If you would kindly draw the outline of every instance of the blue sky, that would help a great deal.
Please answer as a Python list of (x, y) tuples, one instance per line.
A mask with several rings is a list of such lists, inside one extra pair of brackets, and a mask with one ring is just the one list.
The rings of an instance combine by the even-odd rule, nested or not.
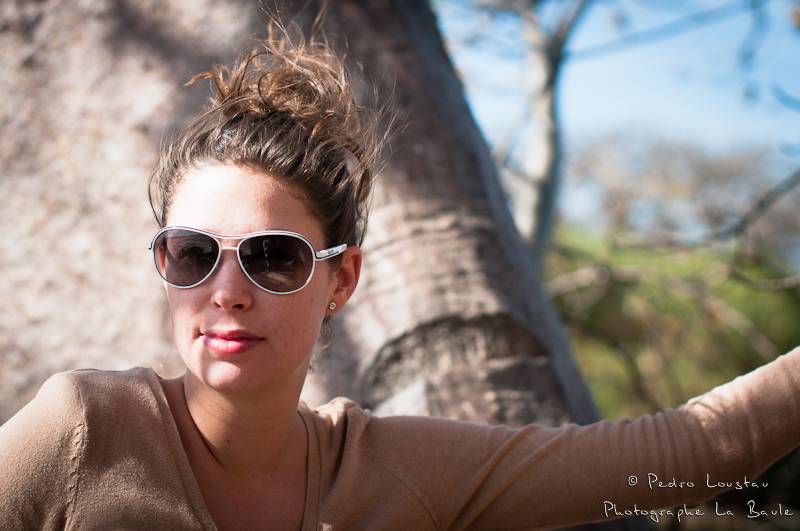
[[(768, 28), (751, 69), (745, 71), (738, 62), (739, 51), (753, 23), (747, 10), (722, 22), (704, 26), (663, 41), (590, 58), (571, 60), (565, 65), (560, 82), (560, 111), (568, 157), (571, 146), (608, 134), (624, 132), (631, 135), (678, 140), (719, 152), (755, 144), (766, 147), (774, 156), (771, 167), (776, 180), (784, 177), (800, 164), (800, 114), (781, 105), (771, 93), (776, 85), (800, 99), (800, 31), (792, 26), (791, 0), (767, 1)], [(508, 16), (491, 19), (474, 14), (469, 0), (442, 0), (435, 2), (441, 29), (451, 46), (451, 56), (464, 81), (469, 103), (489, 143), (500, 141), (523, 110), (524, 95), (519, 88), (523, 81), (522, 48), (517, 19)], [(628, 31), (641, 31), (701, 11), (732, 3), (723, 1), (690, 2), (686, 0), (596, 0), (573, 35), (568, 49), (580, 51), (621, 37), (613, 22), (614, 6), (623, 6), (630, 22)], [(593, 187), (567, 182), (559, 201), (564, 215), (572, 221), (591, 226), (601, 201)], [(464, 37), (476, 34), (493, 36), (490, 40), (464, 46)], [(755, 90), (756, 98), (744, 97), (746, 86)], [(797, 146), (790, 153), (780, 147), (787, 145)]]
[[(628, 126), (650, 129), (657, 133), (691, 139), (714, 148), (723, 148), (745, 142), (757, 142), (776, 145), (782, 142), (800, 142), (800, 114), (789, 111), (777, 101), (771, 91), (776, 84), (795, 94), (800, 94), (800, 33), (790, 25), (790, 4), (784, 1), (771, 1), (768, 6), (770, 24), (751, 71), (744, 72), (737, 60), (740, 45), (744, 42), (751, 25), (751, 18), (747, 13), (658, 43), (568, 64), (562, 82), (562, 110), (568, 136), (578, 135), (581, 131)], [(607, 12), (598, 6), (573, 37), (572, 48), (578, 50), (614, 37)], [(635, 5), (634, 17), (642, 29), (657, 25), (668, 17), (668, 13)], [(748, 85), (756, 88), (758, 98), (749, 102), (743, 95)]]
[[(561, 79), (560, 110), (568, 142), (606, 133), (627, 130), (658, 136), (683, 139), (713, 149), (723, 149), (749, 143), (760, 143), (774, 148), (777, 156), (788, 166), (800, 162), (800, 156), (780, 154), (779, 146), (783, 143), (800, 144), (800, 113), (790, 111), (779, 104), (772, 94), (772, 87), (777, 84), (790, 93), (800, 97), (800, 32), (791, 25), (791, 3), (786, 0), (773, 0), (768, 3), (769, 27), (751, 70), (745, 73), (737, 62), (739, 48), (749, 31), (751, 19), (747, 13), (659, 42), (597, 57), (567, 62)], [(485, 25), (465, 7), (470, 2), (452, 0), (439, 3), (440, 24), (446, 36), (456, 40), (478, 27), (483, 33), (490, 29), (499, 41), (489, 46), (457, 46), (452, 56), (463, 76), (473, 111), (491, 142), (501, 136), (522, 108), (522, 95), (517, 88), (522, 80), (516, 22), (510, 17)], [(616, 3), (597, 1), (574, 33), (569, 48), (580, 50), (620, 37), (613, 25), (611, 5), (625, 5), (633, 31), (647, 29), (693, 12), (722, 5), (728, 2), (652, 2), (638, 0)], [(748, 84), (756, 89), (758, 97), (748, 101), (743, 95)]]

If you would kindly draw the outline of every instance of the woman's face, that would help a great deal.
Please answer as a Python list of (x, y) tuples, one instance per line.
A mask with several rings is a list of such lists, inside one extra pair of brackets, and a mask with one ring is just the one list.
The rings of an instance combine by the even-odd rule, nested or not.
[[(343, 306), (340, 274), (332, 275), (328, 261), (318, 262), (312, 278), (305, 288), (289, 295), (277, 295), (259, 289), (242, 272), (235, 251), (223, 251), (215, 272), (203, 284), (187, 289), (179, 289), (165, 284), (176, 345), (190, 373), (207, 386), (221, 392), (245, 394), (269, 389), (275, 391), (282, 386), (302, 387), (311, 353), (330, 302)], [(166, 224), (192, 227), (226, 235), (237, 235), (271, 229), (282, 229), (303, 234), (317, 250), (326, 248), (322, 228), (301, 200), (284, 184), (268, 175), (247, 167), (217, 163), (210, 163), (189, 170), (175, 192)], [(242, 330), (259, 337), (248, 350), (233, 354), (214, 349), (213, 335), (220, 330)], [(342, 268), (352, 267), (352, 255), (357, 254), (356, 270), (360, 265), (360, 251), (357, 247), (348, 249)], [(223, 241), (224, 246), (235, 246), (239, 241)]]

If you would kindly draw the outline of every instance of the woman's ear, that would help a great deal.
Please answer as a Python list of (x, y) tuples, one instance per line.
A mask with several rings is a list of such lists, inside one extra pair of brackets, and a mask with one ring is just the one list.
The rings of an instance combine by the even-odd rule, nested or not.
[(332, 315), (342, 309), (351, 296), (357, 286), (360, 276), (363, 254), (359, 246), (355, 245), (347, 248), (343, 255), (341, 263), (337, 270), (332, 273), (331, 284), (331, 291), (328, 303), (333, 302), (336, 304), (335, 310), (328, 310), (325, 315)]

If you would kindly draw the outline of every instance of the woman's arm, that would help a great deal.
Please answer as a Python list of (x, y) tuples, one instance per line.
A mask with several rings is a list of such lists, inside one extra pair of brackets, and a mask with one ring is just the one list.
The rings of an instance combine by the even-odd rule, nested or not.
[[(555, 428), (532, 425), (520, 428), (407, 417), (372, 418), (368, 429), (370, 450), (409, 485), (419, 485), (419, 496), (442, 528), (478, 528), (485, 529), (555, 527), (622, 517), (628, 512), (700, 503), (725, 489), (718, 484), (754, 481), (768, 466), (800, 444), (800, 349), (796, 349), (766, 365), (689, 401), (685, 406), (632, 420), (603, 421), (587, 426), (571, 425)], [(800, 517), (794, 516), (791, 524), (800, 523)]]
[(64, 529), (69, 522), (77, 492), (78, 469), (82, 455), (84, 438), (83, 408), (78, 390), (65, 373), (52, 375), (42, 386), (34, 398), (0, 428), (0, 525), (0, 529)]

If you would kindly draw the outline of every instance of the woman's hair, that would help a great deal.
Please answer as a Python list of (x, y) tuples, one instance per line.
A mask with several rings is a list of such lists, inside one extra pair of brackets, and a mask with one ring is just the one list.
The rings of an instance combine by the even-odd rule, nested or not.
[[(384, 121), (387, 107), (377, 110), (355, 103), (353, 84), (343, 62), (332, 50), (325, 39), (313, 28), (309, 38), (291, 36), (281, 24), (271, 21), (266, 39), (256, 41), (252, 50), (241, 55), (232, 67), (218, 66), (194, 76), (187, 84), (203, 79), (211, 80), (212, 96), (209, 106), (162, 146), (160, 158), (149, 180), (149, 200), (157, 221), (162, 228), (166, 222), (175, 191), (190, 168), (208, 162), (241, 164), (271, 174), (298, 192), (323, 229), (326, 247), (340, 244), (361, 245), (366, 232), (371, 186), (376, 164), (390, 128)], [(330, 260), (333, 271), (341, 265), (341, 255)], [(330, 330), (326, 317), (322, 334), (328, 337)]]

